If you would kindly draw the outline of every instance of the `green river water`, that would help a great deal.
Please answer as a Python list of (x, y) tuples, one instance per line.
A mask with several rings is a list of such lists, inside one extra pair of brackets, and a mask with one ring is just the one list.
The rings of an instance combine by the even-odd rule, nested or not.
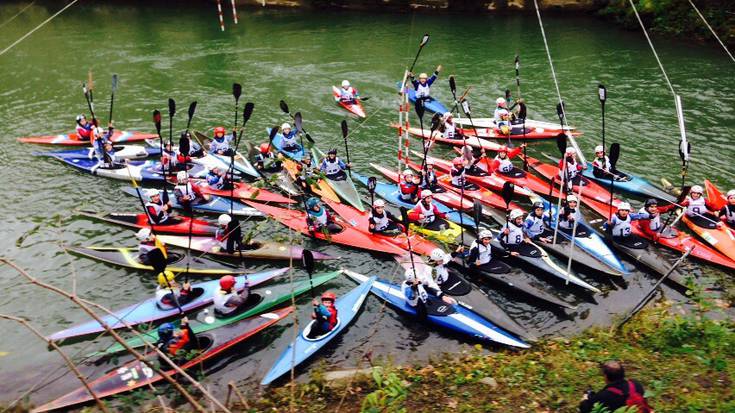
[[(118, 190), (127, 184), (81, 174), (55, 161), (31, 156), (36, 147), (15, 142), (16, 137), (70, 132), (77, 114), (87, 111), (80, 85), (91, 67), (96, 80), (95, 99), (100, 117), (107, 119), (110, 75), (118, 73), (121, 80), (113, 114), (119, 128), (152, 132), (151, 110), (165, 109), (167, 97), (177, 99), (179, 111), (174, 128), (183, 129), (185, 108), (192, 99), (200, 102), (192, 128), (209, 131), (216, 125), (233, 123), (233, 101), (229, 91), (234, 81), (243, 83), (243, 101), (253, 101), (256, 109), (244, 137), (255, 144), (265, 140), (265, 128), (289, 120), (278, 108), (278, 101), (285, 98), (293, 112), (302, 111), (305, 126), (323, 148), (342, 145), (338, 122), (347, 117), (352, 130), (363, 124), (351, 139), (350, 155), (357, 171), (369, 173), (368, 161), (395, 166), (396, 134), (388, 125), (397, 120), (398, 97), (393, 87), (413, 58), (421, 34), (429, 32), (432, 39), (421, 55), (417, 70), (429, 71), (441, 63), (445, 69), (432, 90), (436, 97), (449, 102), (448, 74), (456, 74), (460, 89), (473, 85), (469, 96), (476, 116), (489, 116), (495, 99), (508, 87), (515, 91), (513, 60), (517, 51), (521, 57), (522, 96), (528, 101), (530, 118), (555, 121), (556, 94), (538, 23), (533, 16), (405, 15), (264, 10), (240, 10), (240, 24), (220, 33), (214, 6), (191, 7), (115, 6), (82, 1), (0, 58), (0, 170), (6, 181), (0, 251), (39, 278), (70, 289), (74, 277), (78, 294), (113, 309), (139, 301), (155, 291), (153, 277), (64, 254), (59, 244), (135, 246), (132, 231), (77, 217), (78, 209), (133, 212), (139, 209), (137, 201)], [(641, 32), (624, 32), (606, 23), (588, 18), (544, 17), (548, 39), (570, 122), (586, 134), (578, 140), (587, 155), (600, 140), (600, 111), (596, 86), (601, 82), (608, 86), (607, 141), (622, 143), (620, 167), (658, 182), (661, 176), (678, 183), (677, 128), (674, 101)], [(735, 186), (735, 150), (730, 142), (735, 126), (735, 67), (718, 48), (653, 38), (674, 87), (683, 99), (693, 159), (688, 180), (690, 184), (709, 178), (725, 190)], [(433, 353), (457, 348), (467, 341), (414, 324), (388, 308), (380, 318), (378, 299), (368, 298), (364, 313), (319, 356), (332, 368), (354, 368), (359, 352), (368, 348), (376, 355), (390, 355), (398, 362), (426, 360)], [(64, 375), (60, 358), (22, 327), (3, 321), (0, 337), (0, 400), (10, 401), (37, 385), (30, 400), (42, 402), (78, 386), (71, 374)], [(533, 306), (510, 295), (491, 293), (507, 311), (529, 329), (543, 335), (569, 335), (595, 325), (608, 325), (612, 317), (629, 309), (655, 281), (649, 276), (634, 271), (625, 290), (594, 276), (584, 277), (605, 290), (593, 301), (576, 295), (580, 308), (565, 315)], [(46, 335), (87, 318), (68, 301), (27, 284), (5, 266), (0, 271), (0, 312), (26, 317)], [(233, 380), (254, 386), (290, 340), (290, 330), (275, 328), (240, 347), (212, 368), (212, 385)], [(342, 257), (341, 265), (365, 273), (392, 277), (396, 267), (389, 258), (305, 240), (310, 247)], [(347, 78), (371, 99), (365, 103), (368, 119), (359, 122), (333, 103), (329, 87)], [(6, 46), (59, 9), (51, 2), (34, 6), (0, 29), (0, 49)], [(0, 25), (15, 14), (26, 4), (0, 3)], [(84, 343), (64, 348), (71, 354), (84, 354), (108, 341)], [(546, 285), (560, 296), (573, 300), (575, 291), (553, 282)], [(697, 263), (688, 263), (685, 270), (710, 275), (720, 270)], [(553, 142), (533, 145), (529, 154), (557, 153)], [(339, 279), (330, 286), (339, 294), (355, 286), (347, 279)], [(287, 234), (278, 224), (263, 224), (264, 232)], [(85, 374), (96, 375), (111, 366), (85, 367)], [(308, 317), (308, 299), (301, 299), (300, 317)], [(252, 269), (271, 268), (275, 263), (253, 263)], [(680, 294), (666, 289), (668, 297), (682, 299)]]

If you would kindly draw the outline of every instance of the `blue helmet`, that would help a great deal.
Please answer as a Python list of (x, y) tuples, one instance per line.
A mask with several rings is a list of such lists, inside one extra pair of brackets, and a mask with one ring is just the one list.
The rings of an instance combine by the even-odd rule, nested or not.
[(307, 208), (311, 209), (318, 205), (320, 205), (320, 201), (319, 199), (315, 197), (310, 197), (306, 202), (306, 204)]
[(173, 335), (174, 327), (172, 323), (165, 323), (161, 325), (160, 325), (158, 329), (158, 333), (159, 337), (160, 340), (167, 341), (171, 339)]

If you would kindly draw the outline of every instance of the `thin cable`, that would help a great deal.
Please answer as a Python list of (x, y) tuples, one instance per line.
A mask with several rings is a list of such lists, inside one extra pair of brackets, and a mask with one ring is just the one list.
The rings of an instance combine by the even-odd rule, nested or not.
[(710, 25), (706, 19), (692, 1), (693, 0), (689, 0), (690, 5), (692, 6), (707, 27), (722, 47), (733, 62), (735, 62), (735, 58), (714, 30)]
[(42, 27), (64, 11), (79, 1), (77, 0), (73, 0), (60, 10), (51, 16), (43, 22), (27, 33), (0, 52), (0, 56), (1, 56)]
[(670, 90), (675, 98), (676, 93), (664, 68), (653, 44), (644, 25), (635, 5), (633, 1), (629, 0), (629, 2), (643, 31), (649, 45), (660, 68)]
[(32, 6), (35, 2), (35, 0), (33, 1), (21, 10), (16, 14), (6, 21), (4, 23), (0, 24), (0, 28), (4, 27), (6, 25), (22, 14), (23, 12)]

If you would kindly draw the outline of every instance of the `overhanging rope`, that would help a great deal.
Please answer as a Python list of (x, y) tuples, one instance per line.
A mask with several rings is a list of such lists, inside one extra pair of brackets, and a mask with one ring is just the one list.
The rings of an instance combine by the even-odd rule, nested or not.
[(643, 31), (648, 43), (659, 66), (670, 90), (675, 98), (676, 97), (676, 93), (664, 68), (653, 44), (651, 40), (634, 3), (632, 0), (629, 0), (629, 2)]
[(67, 5), (40, 24), (27, 33), (0, 52), (0, 56), (1, 56), (32, 34), (36, 31), (41, 28), (67, 9), (79, 1), (77, 0), (73, 0)]
[(688, 0), (690, 4), (716, 39), (722, 47), (733, 62), (735, 62), (735, 58), (711, 26), (703, 15), (691, 0)]
[(1, 24), (0, 23), (0, 28), (1, 28), (13, 21), (13, 20), (19, 16), (29, 8), (35, 4), (35, 0), (34, 0), (22, 9), (16, 14)]

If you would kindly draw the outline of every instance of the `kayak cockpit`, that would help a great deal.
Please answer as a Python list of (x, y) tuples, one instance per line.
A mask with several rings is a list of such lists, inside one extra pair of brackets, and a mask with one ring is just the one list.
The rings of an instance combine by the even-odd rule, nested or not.
[(316, 321), (317, 320), (312, 320), (304, 329), (302, 333), (302, 338), (307, 341), (312, 342), (319, 341), (327, 337), (338, 329), (341, 324), (341, 318), (337, 317), (337, 322), (333, 328), (329, 331), (321, 335), (312, 337), (312, 328)]

